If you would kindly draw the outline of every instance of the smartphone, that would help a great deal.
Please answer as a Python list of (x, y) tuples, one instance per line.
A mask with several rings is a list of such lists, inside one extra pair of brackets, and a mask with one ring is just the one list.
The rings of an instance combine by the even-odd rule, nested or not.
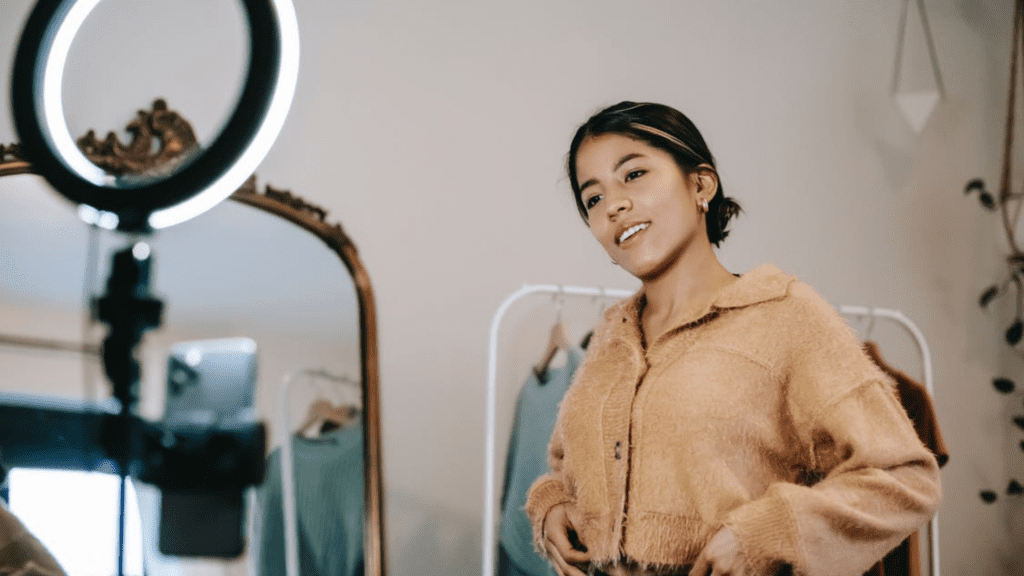
[(166, 400), (164, 418), (165, 425), (172, 427), (185, 425), (195, 427), (212, 426), (227, 420), (238, 420), (252, 417), (254, 392), (257, 380), (257, 347), (254, 340), (247, 338), (227, 338), (181, 342), (172, 346), (168, 359)]
[[(257, 348), (255, 342), (247, 337), (182, 342), (173, 346), (168, 357), (167, 388), (164, 424), (166, 430), (195, 436), (196, 432), (222, 430), (255, 420), (253, 400), (257, 377)], [(240, 490), (221, 490), (203, 489), (173, 490), (163, 489), (161, 493), (159, 537), (159, 549), (162, 554), (189, 557), (238, 558), (245, 550), (244, 526), (245, 522), (243, 494)]]

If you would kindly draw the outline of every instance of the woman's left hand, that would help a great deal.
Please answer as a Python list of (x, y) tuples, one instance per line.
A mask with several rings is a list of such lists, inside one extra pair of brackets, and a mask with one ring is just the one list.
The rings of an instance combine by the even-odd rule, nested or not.
[(720, 529), (710, 540), (699, 555), (690, 572), (690, 576), (751, 576), (747, 571), (746, 560), (741, 551), (739, 542), (732, 530), (727, 526)]

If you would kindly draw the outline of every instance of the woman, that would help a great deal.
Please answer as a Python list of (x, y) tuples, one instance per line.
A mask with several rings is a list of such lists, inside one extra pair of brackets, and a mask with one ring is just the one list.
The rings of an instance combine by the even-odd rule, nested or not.
[(727, 224), (740, 207), (723, 193), (713, 159), (698, 129), (680, 112), (659, 104), (623, 102), (599, 112), (579, 128), (569, 150), (567, 170), (580, 214), (612, 260), (643, 282), (640, 292), (608, 309), (561, 408), (549, 450), (550, 471), (531, 486), (526, 510), (533, 524), (536, 546), (561, 574), (739, 576), (786, 573), (847, 576), (861, 574), (933, 515), (941, 493), (936, 460), (919, 441), (888, 380), (863, 354), (858, 340), (835, 310), (803, 283), (767, 264), (739, 277), (724, 269), (713, 250), (727, 235)]

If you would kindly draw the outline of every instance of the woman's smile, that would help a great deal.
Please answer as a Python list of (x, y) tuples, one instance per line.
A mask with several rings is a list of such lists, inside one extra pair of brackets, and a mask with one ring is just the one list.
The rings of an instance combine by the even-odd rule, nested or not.
[(620, 246), (624, 243), (633, 238), (638, 234), (647, 229), (650, 225), (649, 221), (644, 223), (641, 223), (630, 226), (618, 235), (616, 242)]

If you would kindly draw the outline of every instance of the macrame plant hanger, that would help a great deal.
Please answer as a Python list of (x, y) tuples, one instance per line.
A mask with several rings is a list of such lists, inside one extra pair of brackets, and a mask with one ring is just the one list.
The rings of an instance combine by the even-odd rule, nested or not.
[[(1014, 131), (1016, 104), (1017, 77), (1019, 57), (1024, 51), (1024, 35), (1021, 30), (1024, 25), (1024, 0), (1016, 0), (1014, 27), (1012, 43), (1009, 82), (1008, 108), (1005, 131), (1003, 163), (999, 189), (999, 201), (1003, 208), (1001, 212), (1004, 226), (1013, 255), (1021, 258), (1016, 263), (1020, 266), (1024, 261), (1021, 251), (1017, 244), (1015, 236), (1015, 229), (1020, 216), (1021, 208), (1021, 193), (1012, 193), (1012, 174)], [(1013, 211), (1011, 218), (1006, 206), (1011, 199), (1016, 201)]]

